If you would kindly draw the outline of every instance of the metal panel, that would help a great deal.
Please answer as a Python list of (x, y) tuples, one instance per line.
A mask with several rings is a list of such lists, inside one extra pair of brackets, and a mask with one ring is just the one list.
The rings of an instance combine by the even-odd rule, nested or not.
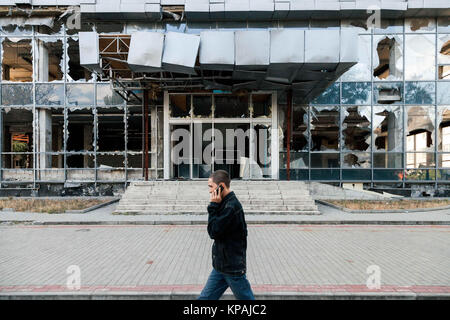
[(260, 31), (250, 31), (235, 31), (235, 51), (236, 67), (242, 69), (258, 69), (265, 68), (269, 65), (270, 49), (270, 34), (268, 30)]
[(340, 43), (339, 30), (305, 30), (305, 63), (332, 63), (339, 62), (340, 47)]
[(272, 18), (274, 11), (275, 6), (274, 5), (274, 1), (272, 0), (250, 0), (249, 5), (249, 9), (250, 11), (249, 15), (249, 19), (254, 20), (269, 20)]
[(100, 70), (99, 61), (99, 43), (98, 34), (95, 32), (78, 32), (79, 39), (79, 43), (80, 65), (81, 65), (87, 68), (96, 70)]
[(166, 35), (163, 58), (163, 68), (168, 71), (192, 74), (196, 74), (194, 68), (198, 52), (200, 41), (200, 36), (173, 32), (168, 32)]
[(127, 62), (132, 70), (138, 72), (155, 72), (161, 70), (161, 65), (164, 42), (164, 34), (156, 32), (136, 32), (131, 35), (130, 47)]
[(358, 62), (358, 47), (359, 49), (358, 41), (359, 43), (358, 31), (354, 28), (341, 28), (340, 43), (340, 62)]
[(301, 30), (279, 29), (281, 30), (274, 30), (270, 31), (270, 63), (304, 63), (304, 43), (305, 31)]
[(234, 32), (224, 31), (205, 31), (200, 34), (201, 39), (200, 46), (200, 52), (199, 54), (201, 67), (207, 69), (233, 70), (235, 61), (235, 55)]

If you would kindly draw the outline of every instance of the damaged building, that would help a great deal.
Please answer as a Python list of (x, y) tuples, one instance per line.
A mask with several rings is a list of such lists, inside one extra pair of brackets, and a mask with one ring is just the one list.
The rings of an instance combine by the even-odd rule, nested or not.
[[(450, 7), (448, 0), (389, 0), (385, 1), (335, 0), (43, 0), (16, 1), (0, 0), (0, 57), (1, 61), (0, 94), (0, 194), (5, 195), (110, 195), (122, 192), (133, 181), (157, 179), (207, 179), (213, 170), (226, 169), (234, 179), (268, 179), (316, 181), (336, 185), (351, 184), (367, 189), (419, 196), (450, 196)], [(244, 133), (230, 137), (229, 131)]]

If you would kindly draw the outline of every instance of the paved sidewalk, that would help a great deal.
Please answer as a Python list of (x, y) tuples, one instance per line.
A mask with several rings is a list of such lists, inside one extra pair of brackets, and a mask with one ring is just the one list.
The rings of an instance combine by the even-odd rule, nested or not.
[[(89, 226), (46, 226), (17, 225), (13, 226), (0, 226), (0, 299), (21, 298), (72, 298), (101, 299), (105, 298), (194, 299), (200, 292), (211, 270), (211, 249), (212, 241), (208, 236), (204, 225), (114, 226), (101, 225)], [(450, 226), (415, 226), (295, 225), (249, 225), (247, 275), (257, 299), (342, 298), (395, 298), (399, 299), (450, 298)], [(67, 290), (68, 266), (79, 266), (81, 285), (80, 290)], [(368, 277), (367, 268), (374, 265), (379, 266), (381, 288), (369, 290), (366, 285)], [(224, 298), (232, 298), (229, 291)]]
[[(247, 214), (246, 217), (248, 224), (357, 224), (395, 224), (418, 225), (428, 224), (441, 225), (450, 225), (450, 209), (435, 211), (424, 212), (359, 214), (346, 212), (320, 204), (317, 205), (322, 215), (255, 215)], [(13, 212), (6, 212), (0, 211), (0, 224), (23, 223), (38, 225), (67, 224), (85, 224), (90, 225), (94, 224), (115, 225), (140, 224), (144, 225), (163, 224), (177, 224), (181, 225), (192, 224), (207, 224), (206, 207), (204, 215), (112, 215), (117, 204), (117, 203), (83, 214), (56, 214)]]

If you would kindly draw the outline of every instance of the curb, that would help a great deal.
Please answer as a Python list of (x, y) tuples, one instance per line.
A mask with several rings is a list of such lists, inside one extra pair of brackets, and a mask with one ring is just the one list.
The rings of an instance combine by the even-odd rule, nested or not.
[[(255, 293), (256, 300), (450, 300), (450, 293), (422, 293), (406, 292), (402, 293), (382, 292), (348, 293), (342, 292), (310, 293), (312, 292), (270, 292), (266, 293)], [(166, 292), (153, 293), (131, 292), (126, 293), (120, 292), (100, 293), (72, 293), (74, 292), (48, 293), (44, 292), (40, 293), (24, 293), (0, 293), (0, 300), (195, 300), (200, 293)], [(221, 300), (235, 300), (233, 295), (226, 293)]]
[[(350, 209), (330, 203), (324, 200), (320, 200), (316, 199), (315, 201), (323, 205), (331, 207), (345, 212), (352, 213), (365, 213), (369, 214), (384, 213), (399, 213), (420, 212), (437, 211), (450, 209), (450, 206), (438, 207), (432, 208), (406, 209), (402, 209), (380, 210), (354, 210)], [(379, 200), (375, 200), (373, 201), (377, 201)]]
[(120, 198), (116, 198), (116, 199), (111, 200), (85, 209), (79, 210), (66, 210), (65, 213), (73, 214), (78, 213), (86, 213), (103, 207), (107, 206), (120, 200)]
[[(446, 226), (450, 225), (450, 221), (385, 221), (379, 220), (375, 221), (353, 220), (323, 220), (319, 221), (309, 220), (299, 220), (295, 221), (289, 220), (285, 221), (281, 220), (265, 220), (257, 221), (259, 220), (250, 221), (246, 220), (247, 225), (272, 225), (276, 224), (278, 225), (282, 224), (287, 225), (439, 225)], [(0, 225), (32, 225), (41, 226), (64, 225), (207, 225), (207, 221), (163, 221), (165, 220), (157, 221), (24, 221), (11, 220), (7, 221), (1, 221)]]

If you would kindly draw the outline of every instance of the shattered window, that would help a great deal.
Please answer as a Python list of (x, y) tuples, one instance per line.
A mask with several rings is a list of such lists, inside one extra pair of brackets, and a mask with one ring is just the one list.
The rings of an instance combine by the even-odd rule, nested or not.
[[(308, 139), (308, 106), (302, 106), (294, 105), (293, 108), (292, 126), (291, 151), (305, 151), (309, 150)], [(287, 137), (287, 131), (283, 136)]]
[(98, 146), (97, 150), (98, 152), (107, 151), (121, 151), (125, 150), (125, 133), (124, 129), (125, 125), (124, 120), (124, 110), (121, 108), (98, 108), (97, 111), (98, 130), (97, 145)]
[(342, 104), (356, 104), (371, 105), (371, 82), (342, 82), (342, 98), (341, 100)]
[(370, 153), (366, 152), (357, 152), (349, 153), (343, 152), (342, 155), (342, 167), (345, 168), (354, 168), (358, 169), (367, 168), (371, 169), (371, 157)]
[(271, 116), (272, 104), (272, 95), (270, 94), (254, 94), (252, 96), (253, 118), (266, 118)]
[[(4, 134), (2, 146), (3, 147), (2, 152), (6, 152), (10, 154), (3, 155), (3, 159), (2, 167), (9, 169), (22, 169), (33, 168), (33, 114), (31, 109), (7, 109), (3, 116), (3, 134)], [(8, 180), (9, 176), (9, 173), (4, 172), (3, 180)]]
[(417, 34), (419, 35), (405, 35), (405, 80), (435, 80), (435, 35)]
[(435, 100), (435, 82), (405, 82), (405, 104), (434, 104)]
[(450, 106), (438, 106), (438, 113), (437, 117), (438, 129), (438, 151), (446, 152), (450, 152)]
[(369, 151), (371, 143), (371, 109), (368, 105), (367, 107), (345, 107), (342, 109), (343, 113), (342, 132), (343, 146), (343, 150), (364, 151)]
[(3, 52), (2, 59), (2, 80), (17, 82), (33, 82), (33, 61), (31, 44), (31, 40), (26, 39), (20, 40), (17, 38), (12, 39), (5, 38), (2, 43)]
[(450, 33), (450, 17), (446, 16), (442, 16), (444, 17), (440, 17), (437, 19), (438, 23), (438, 32), (445, 32)]
[(310, 118), (311, 124), (311, 138), (312, 142), (311, 149), (312, 151), (316, 151), (339, 150), (339, 107), (334, 106), (332, 107), (311, 107), (311, 114)]
[(438, 65), (439, 63), (438, 70), (438, 79), (450, 79), (450, 35), (438, 35)]
[(191, 108), (191, 95), (175, 94), (169, 96), (169, 101), (170, 117), (175, 118), (190, 118)]
[(374, 139), (374, 149), (377, 151), (403, 152), (403, 114), (401, 106), (374, 106), (372, 123)]
[(242, 95), (223, 95), (225, 96), (217, 95), (214, 96), (215, 102), (215, 117), (218, 118), (222, 117), (225, 118), (246, 118), (250, 117), (249, 104), (249, 97), (247, 93)]
[(412, 18), (408, 19), (405, 19), (405, 32), (433, 32), (436, 30), (436, 26), (435, 19), (433, 18)]
[(377, 35), (374, 38), (373, 71), (373, 75), (376, 79), (397, 80), (401, 80), (403, 76), (403, 50), (402, 46), (403, 44), (402, 37), (397, 35), (389, 35), (385, 36)]
[[(38, 62), (38, 81), (42, 81), (44, 82), (48, 81), (61, 80), (63, 79), (63, 41), (55, 38), (46, 38), (44, 39), (37, 39), (37, 48), (38, 52), (37, 56)], [(39, 61), (42, 59), (44, 61)]]
[(212, 115), (212, 96), (210, 95), (194, 95), (193, 98), (193, 109), (194, 117), (199, 118), (210, 118)]
[(406, 151), (434, 151), (434, 131), (435, 111), (434, 107), (418, 106), (408, 106), (406, 110), (407, 110), (407, 144)]
[(9, 25), (1, 26), (0, 29), (0, 34), (9, 35), (32, 35), (33, 30), (31, 25), (13, 25)]
[(380, 21), (380, 25), (373, 29), (375, 34), (386, 33), (403, 33), (403, 20), (401, 19), (383, 19)]
[(87, 81), (92, 79), (92, 75), (90, 71), (80, 65), (79, 46), (78, 39), (72, 38), (68, 38), (67, 41), (68, 46), (67, 51), (67, 55), (68, 55), (66, 63), (67, 65), (67, 81)]
[[(72, 108), (68, 110), (67, 138), (67, 145), (66, 150), (74, 152), (83, 152), (94, 151), (94, 119), (93, 110), (90, 108), (83, 108), (85, 109), (77, 108)], [(80, 163), (78, 167), (83, 167)], [(84, 157), (79, 157), (82, 159)]]

